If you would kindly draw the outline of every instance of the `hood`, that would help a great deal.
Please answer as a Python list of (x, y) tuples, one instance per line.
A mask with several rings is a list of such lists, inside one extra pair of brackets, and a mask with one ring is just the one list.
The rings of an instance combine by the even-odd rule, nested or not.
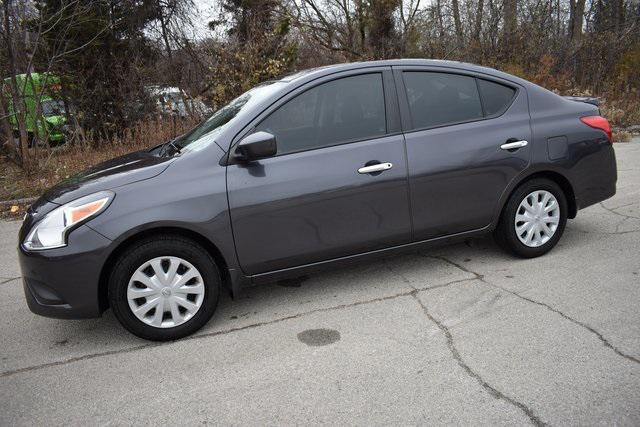
[(176, 157), (161, 157), (145, 151), (140, 151), (109, 160), (82, 172), (63, 181), (46, 191), (41, 199), (58, 204), (63, 204), (83, 196), (99, 191), (113, 189), (128, 184), (155, 177), (164, 171)]

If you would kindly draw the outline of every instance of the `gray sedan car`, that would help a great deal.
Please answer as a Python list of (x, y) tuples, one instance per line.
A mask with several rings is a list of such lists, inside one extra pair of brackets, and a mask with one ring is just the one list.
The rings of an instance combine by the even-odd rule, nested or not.
[(108, 161), (50, 189), (30, 208), (20, 232), (20, 257), (27, 303), (36, 314), (65, 318), (94, 318), (110, 307), (124, 327), (140, 337), (155, 340), (178, 339), (199, 329), (212, 317), (222, 289), (236, 294), (241, 287), (305, 274), (317, 269), (493, 232), (502, 247), (518, 257), (537, 257), (550, 251), (561, 238), (567, 219), (575, 217), (578, 210), (615, 195), (617, 174), (610, 127), (596, 106), (584, 100), (566, 99), (520, 78), (491, 69), (463, 63), (425, 60), (395, 60), (336, 65), (309, 70), (259, 85), (230, 102), (189, 133), (154, 148)]

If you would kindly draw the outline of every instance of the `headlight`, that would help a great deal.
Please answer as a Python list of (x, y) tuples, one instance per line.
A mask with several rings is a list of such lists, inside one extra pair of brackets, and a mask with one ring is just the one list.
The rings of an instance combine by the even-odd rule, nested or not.
[(102, 191), (78, 199), (61, 206), (53, 210), (37, 223), (29, 233), (23, 243), (24, 247), (29, 250), (40, 250), (56, 248), (66, 246), (67, 242), (67, 237), (70, 231), (84, 222), (96, 216), (105, 210), (113, 199), (114, 193), (110, 191)]

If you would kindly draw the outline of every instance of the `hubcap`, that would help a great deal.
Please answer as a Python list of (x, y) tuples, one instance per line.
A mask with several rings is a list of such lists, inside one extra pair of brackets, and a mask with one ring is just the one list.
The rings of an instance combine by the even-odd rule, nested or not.
[(544, 190), (539, 190), (531, 193), (524, 198), (520, 204), (516, 212), (514, 225), (516, 234), (521, 242), (529, 247), (538, 247), (545, 244), (552, 238), (556, 231), (560, 220), (560, 208), (557, 200), (553, 194)]
[(200, 273), (192, 264), (181, 258), (170, 256), (165, 256), (152, 259), (144, 263), (135, 271), (130, 280), (127, 289), (127, 298), (130, 309), (137, 318), (146, 324), (159, 328), (168, 328), (177, 326), (187, 321), (195, 315), (202, 305), (205, 293), (204, 281)]

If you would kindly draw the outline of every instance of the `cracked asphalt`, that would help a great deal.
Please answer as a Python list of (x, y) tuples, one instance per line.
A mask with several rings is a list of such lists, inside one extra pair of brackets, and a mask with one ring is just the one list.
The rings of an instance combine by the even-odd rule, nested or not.
[(67, 322), (31, 315), (24, 300), (15, 249), (19, 222), (0, 222), (0, 425), (169, 424), (437, 424), (640, 425), (640, 139), (631, 143), (615, 145), (619, 170), (618, 193), (614, 198), (580, 212), (568, 225), (561, 242), (549, 255), (533, 260), (515, 259), (499, 250), (490, 239), (481, 239), (336, 270), (301, 279), (247, 289), (234, 301), (224, 297), (213, 320), (194, 337), (171, 343), (159, 344), (142, 341), (123, 331), (109, 311), (100, 319)]

